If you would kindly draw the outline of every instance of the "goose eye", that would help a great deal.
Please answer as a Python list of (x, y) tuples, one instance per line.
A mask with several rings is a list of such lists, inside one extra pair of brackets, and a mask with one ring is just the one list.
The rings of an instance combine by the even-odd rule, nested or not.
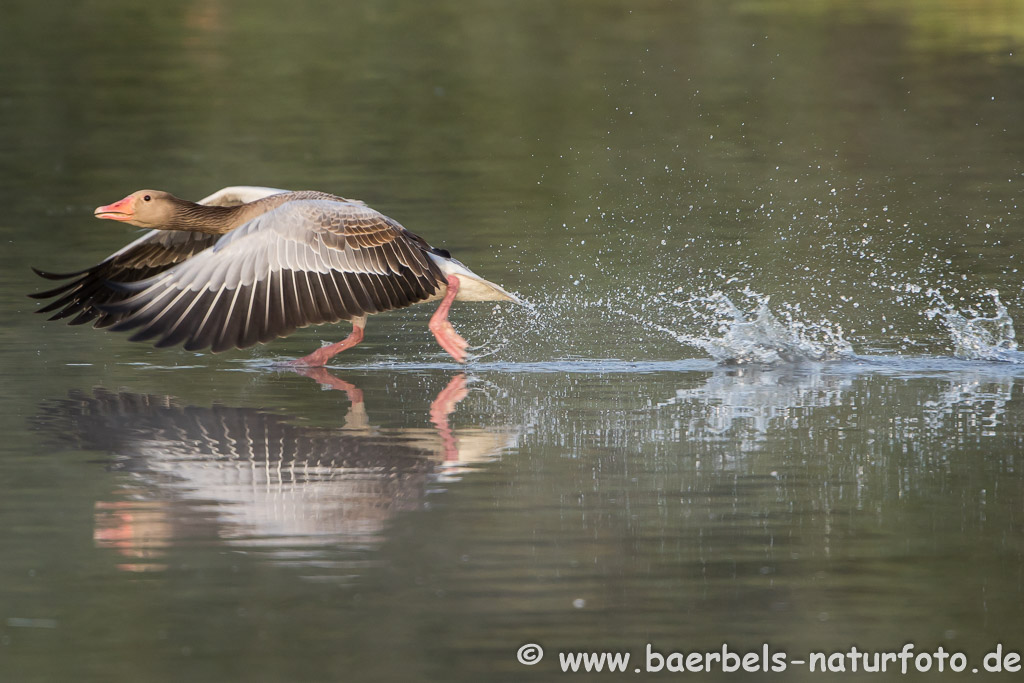
[(150, 195), (146, 195), (143, 197), (144, 201), (148, 201), (147, 202), (151, 200), (151, 196)]

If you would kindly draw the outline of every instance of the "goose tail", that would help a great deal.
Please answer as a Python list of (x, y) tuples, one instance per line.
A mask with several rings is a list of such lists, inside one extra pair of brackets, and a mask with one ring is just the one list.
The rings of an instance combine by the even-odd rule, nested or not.
[(510, 301), (525, 306), (524, 300), (495, 283), (489, 281), (476, 274), (456, 259), (431, 252), (428, 256), (434, 261), (445, 275), (456, 275), (460, 277), (461, 283), (455, 300), (474, 301)]

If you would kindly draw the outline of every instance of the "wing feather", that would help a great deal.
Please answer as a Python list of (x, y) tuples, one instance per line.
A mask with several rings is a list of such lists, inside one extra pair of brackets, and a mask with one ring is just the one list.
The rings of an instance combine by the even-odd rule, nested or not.
[(119, 316), (102, 311), (103, 306), (120, 302), (129, 297), (131, 293), (109, 286), (109, 283), (132, 283), (145, 280), (189, 259), (214, 244), (218, 236), (190, 232), (153, 230), (148, 232), (94, 266), (74, 273), (57, 274), (36, 270), (39, 275), (49, 280), (70, 279), (72, 280), (54, 289), (29, 295), (38, 299), (61, 297), (36, 311), (42, 313), (56, 312), (49, 320), (58, 320), (78, 314), (71, 324), (83, 324), (94, 320), (96, 327), (108, 327), (119, 320)]
[(344, 314), (348, 311), (338, 311), (331, 300), (328, 291), (325, 280), (330, 275), (317, 272), (307, 273), (317, 306), (324, 321), (334, 320), (338, 318), (339, 312), (344, 318)]
[(158, 334), (161, 328), (160, 321), (179, 321), (182, 315), (197, 297), (197, 293), (191, 290), (183, 289), (165, 306), (146, 322), (140, 324), (140, 328), (132, 337), (139, 340), (148, 339)]
[(192, 331), (185, 323), (189, 318), (193, 311), (199, 311), (208, 306), (213, 297), (213, 292), (209, 290), (198, 291), (186, 290), (186, 298), (187, 304), (177, 316), (168, 331), (155, 330), (153, 335), (147, 335), (147, 339), (160, 334), (164, 335), (154, 344), (160, 348), (177, 345), (188, 339)]
[[(377, 313), (379, 309), (369, 296), (364, 283), (365, 278), (361, 278), (351, 273), (340, 273), (335, 277), (340, 276), (348, 286), (346, 291), (350, 293), (356, 305), (366, 313)], [(330, 279), (339, 295), (341, 291), (334, 277)]]
[(214, 352), (218, 352), (237, 347), (243, 321), (243, 316), (240, 309), (236, 307), (239, 301), (239, 296), (245, 288), (239, 286), (234, 288), (230, 304), (225, 315), (218, 335), (211, 347)]
[(254, 345), (259, 339), (259, 330), (262, 324), (254, 319), (254, 315), (260, 315), (264, 309), (264, 305), (261, 299), (261, 306), (256, 306), (257, 294), (263, 291), (265, 298), (266, 280), (255, 281), (249, 289), (249, 294), (245, 317), (238, 337), (237, 344), (238, 348), (245, 348)]
[(212, 331), (217, 324), (210, 324), (212, 320), (218, 320), (224, 306), (224, 299), (223, 295), (226, 290), (226, 285), (222, 285), (217, 290), (211, 302), (201, 312), (203, 316), (197, 327), (184, 344), (184, 348), (191, 351), (201, 349), (212, 344)]

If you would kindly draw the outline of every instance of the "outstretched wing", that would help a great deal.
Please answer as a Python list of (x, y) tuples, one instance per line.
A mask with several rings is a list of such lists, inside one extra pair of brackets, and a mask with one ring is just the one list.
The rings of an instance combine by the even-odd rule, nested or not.
[(57, 320), (75, 316), (68, 324), (77, 325), (96, 320), (95, 327), (108, 327), (121, 319), (118, 315), (103, 311), (101, 307), (123, 300), (126, 296), (125, 292), (111, 287), (110, 283), (131, 283), (146, 279), (187, 260), (216, 243), (218, 236), (201, 233), (152, 230), (99, 263), (85, 270), (69, 273), (53, 273), (32, 268), (39, 276), (52, 280), (72, 280), (53, 289), (28, 295), (37, 299), (57, 298), (35, 312), (40, 313), (55, 312), (48, 320)]
[[(108, 283), (133, 283), (153, 276), (185, 261), (216, 243), (219, 236), (192, 232), (151, 230), (94, 266), (84, 270), (68, 273), (51, 273), (32, 268), (39, 276), (52, 280), (72, 280), (53, 289), (28, 295), (37, 299), (56, 299), (35, 312), (40, 313), (54, 313), (48, 320), (57, 320), (75, 316), (68, 324), (79, 325), (95, 320), (95, 328), (109, 327), (122, 317), (102, 310), (103, 306), (119, 302), (128, 296), (123, 290), (111, 287)], [(288, 191), (271, 188), (244, 186), (233, 186), (224, 188), (200, 201), (201, 204), (232, 206)]]
[(215, 246), (157, 275), (123, 287), (131, 294), (121, 301), (101, 307), (104, 313), (119, 318), (112, 330), (136, 329), (132, 341), (154, 339), (159, 347), (183, 343), (190, 351), (212, 346), (214, 352), (272, 340), (307, 325), (350, 319), (405, 306), (434, 297), (445, 278), (428, 254), (434, 249), (391, 219), (359, 203), (314, 199), (292, 201), (257, 217), (222, 237)]
[(230, 207), (252, 202), (269, 196), (292, 192), (288, 190), (257, 186), (230, 186), (221, 189), (197, 202), (198, 204)]

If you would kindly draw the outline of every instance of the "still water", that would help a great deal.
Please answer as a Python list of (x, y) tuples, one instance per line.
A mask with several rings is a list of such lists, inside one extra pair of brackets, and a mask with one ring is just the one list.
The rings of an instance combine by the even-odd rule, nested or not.
[[(1023, 317), (1018, 232), (1024, 165), (1023, 15), (1005, 1), (866, 2), (814, 0), (764, 2), (370, 3), (190, 2), (149, 5), (114, 3), (13, 3), (0, 24), (0, 320), (0, 427), (0, 681), (560, 681), (559, 652), (630, 652), (629, 672), (602, 677), (644, 679), (648, 643), (656, 652), (786, 652), (790, 661), (857, 647), (870, 652), (964, 652), (968, 676), (995, 647), (1024, 652), (1024, 362), (1013, 325)], [(467, 366), (452, 364), (425, 329), (430, 306), (372, 317), (365, 341), (324, 371), (296, 374), (273, 364), (347, 335), (347, 326), (310, 328), (265, 347), (214, 356), (129, 343), (123, 335), (45, 321), (26, 294), (44, 287), (27, 266), (73, 271), (103, 259), (135, 233), (91, 218), (92, 209), (146, 186), (196, 199), (232, 183), (324, 190), (362, 199), (531, 302), (531, 307), (458, 304), (452, 323), (476, 347)], [(795, 662), (785, 673), (704, 673), (711, 680), (822, 679)], [(527, 643), (544, 647), (542, 661), (521, 665), (516, 652)]]

